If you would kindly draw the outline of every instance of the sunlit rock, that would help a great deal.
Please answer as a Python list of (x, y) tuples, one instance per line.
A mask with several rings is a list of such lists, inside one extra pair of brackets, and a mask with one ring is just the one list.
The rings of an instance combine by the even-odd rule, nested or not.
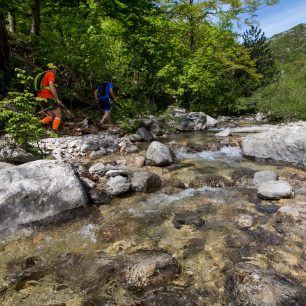
[(92, 189), (96, 187), (96, 183), (89, 179), (85, 177), (81, 177), (81, 181), (85, 188), (88, 189)]
[(146, 154), (146, 164), (157, 166), (165, 166), (169, 165), (174, 162), (174, 154), (169, 148), (169, 147), (159, 142), (155, 141), (153, 141), (148, 148)]
[(257, 194), (259, 198), (266, 199), (275, 200), (283, 198), (290, 198), (294, 196), (294, 192), (292, 186), (288, 183), (284, 181), (266, 181), (258, 186)]
[(67, 164), (57, 161), (40, 160), (32, 162), (0, 171), (0, 229), (10, 227), (12, 224), (17, 225), (45, 219), (45, 218), (54, 216), (64, 211), (83, 206), (87, 204), (87, 197), (84, 188), (79, 180), (76, 176), (72, 167)]
[(134, 172), (131, 179), (131, 186), (134, 191), (143, 192), (153, 192), (159, 190), (161, 187), (161, 181), (160, 177), (156, 174), (150, 172), (140, 171), (138, 172)]
[(230, 128), (227, 128), (222, 131), (215, 134), (215, 136), (220, 137), (227, 137), (231, 135), (231, 131)]
[(101, 175), (105, 173), (106, 169), (107, 169), (105, 165), (101, 163), (96, 163), (98, 164), (95, 164), (89, 168), (89, 173), (93, 175), (94, 174), (96, 174)]
[(127, 177), (125, 177), (118, 175), (118, 176), (110, 178), (107, 183), (107, 191), (112, 195), (118, 195), (122, 194), (126, 192), (130, 189), (130, 184), (128, 181)]
[(140, 127), (136, 132), (137, 135), (140, 135), (142, 140), (147, 142), (151, 142), (153, 140), (153, 136), (146, 128), (142, 127)]
[(0, 139), (0, 162), (12, 163), (21, 164), (33, 161), (37, 159), (34, 155), (30, 153), (25, 151), (24, 149), (17, 145), (15, 141), (10, 137), (6, 136)]
[(242, 142), (242, 148), (244, 155), (252, 157), (288, 162), (297, 165), (306, 166), (306, 122), (292, 124), (282, 127), (277, 127), (265, 132), (253, 135), (249, 135), (244, 138)]
[(246, 229), (252, 227), (255, 223), (256, 220), (255, 220), (254, 216), (249, 215), (245, 214), (240, 214), (236, 219), (236, 223), (238, 227), (242, 229)]
[(254, 172), (254, 177), (253, 182), (255, 186), (259, 186), (259, 185), (268, 181), (277, 181), (278, 179), (278, 175), (276, 172), (272, 171), (260, 171), (255, 173)]
[(14, 167), (14, 165), (9, 163), (4, 162), (0, 162), (0, 170), (9, 168)]

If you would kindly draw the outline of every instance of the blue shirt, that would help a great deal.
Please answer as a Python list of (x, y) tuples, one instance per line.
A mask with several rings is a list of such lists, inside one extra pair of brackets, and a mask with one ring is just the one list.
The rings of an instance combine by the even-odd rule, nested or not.
[(99, 91), (98, 98), (100, 100), (106, 100), (110, 98), (110, 89), (114, 88), (113, 87), (113, 86), (112, 82), (107, 82), (107, 85), (105, 91), (105, 95), (101, 96), (100, 94), (100, 90), (102, 90), (102, 85), (100, 85), (97, 87), (98, 93)]

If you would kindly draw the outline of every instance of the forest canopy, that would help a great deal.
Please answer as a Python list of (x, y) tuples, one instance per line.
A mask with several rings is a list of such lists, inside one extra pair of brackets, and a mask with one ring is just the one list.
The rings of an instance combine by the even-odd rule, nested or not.
[(43, 69), (47, 63), (52, 62), (61, 67), (58, 90), (65, 104), (76, 108), (92, 98), (92, 92), (98, 83), (108, 75), (112, 75), (114, 83), (120, 95), (120, 102), (126, 116), (131, 116), (140, 111), (162, 111), (168, 106), (174, 103), (179, 103), (190, 110), (199, 110), (214, 114), (221, 113), (238, 113), (246, 109), (240, 105), (239, 99), (248, 96), (263, 83), (265, 69), (261, 67), (258, 59), (253, 56), (252, 47), (239, 42), (238, 36), (233, 30), (233, 25), (243, 13), (254, 14), (260, 5), (274, 5), (277, 0), (217, 0), (197, 1), (193, 0), (161, 1), (137, 0), (123, 1), (115, 0), (29, 0), (23, 1), (17, 0), (5, 1), (0, 2), (0, 77), (1, 81), (0, 98), (6, 96), (8, 91), (24, 90), (16, 81), (15, 68), (24, 69), (28, 75), (33, 76)]

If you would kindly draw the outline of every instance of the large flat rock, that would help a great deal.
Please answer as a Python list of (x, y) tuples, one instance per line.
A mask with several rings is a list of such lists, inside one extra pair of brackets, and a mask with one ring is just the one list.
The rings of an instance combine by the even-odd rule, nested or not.
[(242, 140), (242, 148), (244, 155), (251, 157), (276, 160), (302, 166), (306, 166), (306, 121), (277, 128), (261, 133), (247, 136)]

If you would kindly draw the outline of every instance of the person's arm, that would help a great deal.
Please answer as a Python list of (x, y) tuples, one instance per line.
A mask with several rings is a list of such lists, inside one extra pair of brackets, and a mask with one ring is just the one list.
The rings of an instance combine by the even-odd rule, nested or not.
[(110, 95), (113, 101), (116, 102), (116, 100), (113, 89), (111, 87), (110, 90)]
[(98, 87), (94, 92), (95, 100), (98, 101), (98, 92), (99, 94)]
[(57, 91), (55, 86), (54, 81), (49, 81), (49, 86), (52, 93), (54, 97), (59, 105), (62, 105), (62, 103), (58, 96)]

